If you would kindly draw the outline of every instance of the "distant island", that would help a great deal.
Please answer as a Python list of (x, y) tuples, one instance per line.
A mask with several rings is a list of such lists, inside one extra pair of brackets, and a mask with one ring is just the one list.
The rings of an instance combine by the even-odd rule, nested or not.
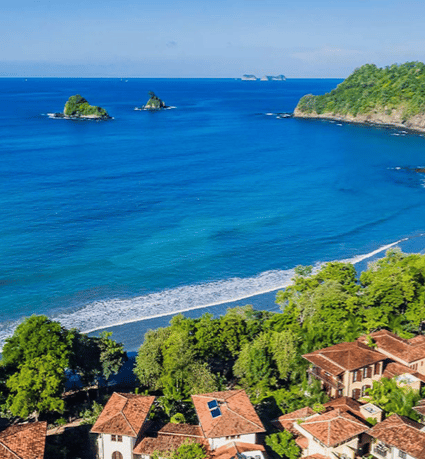
[(90, 105), (85, 98), (78, 94), (77, 95), (71, 96), (66, 103), (64, 109), (63, 113), (51, 113), (47, 115), (52, 118), (79, 119), (111, 119), (106, 110), (100, 107)]
[(305, 118), (318, 118), (360, 123), (395, 126), (414, 130), (425, 131), (425, 65), (420, 62), (410, 62), (400, 65), (394, 64), (381, 69), (373, 64), (367, 64), (357, 69), (345, 80), (330, 92), (323, 95), (316, 95), (308, 94), (301, 98), (294, 112), (294, 117)]
[(244, 81), (285, 81), (286, 77), (283, 75), (278, 75), (274, 76), (266, 75), (260, 78), (258, 78), (254, 75), (248, 74), (244, 74), (241, 79)]
[(154, 92), (150, 91), (149, 92), (148, 94), (150, 98), (147, 103), (144, 105), (140, 107), (136, 107), (135, 110), (146, 110), (155, 111), (163, 109), (168, 108), (164, 101), (157, 97)]

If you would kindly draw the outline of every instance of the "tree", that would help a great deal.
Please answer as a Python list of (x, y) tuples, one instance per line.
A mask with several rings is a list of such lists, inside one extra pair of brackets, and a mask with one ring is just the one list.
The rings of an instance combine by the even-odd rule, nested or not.
[(201, 444), (187, 440), (182, 444), (174, 451), (156, 451), (151, 455), (152, 459), (205, 459), (207, 456), (206, 452), (204, 448)]
[(106, 381), (112, 374), (117, 374), (121, 368), (123, 364), (127, 359), (127, 355), (125, 351), (122, 343), (118, 343), (110, 338), (113, 333), (104, 331), (101, 332), (99, 337), (96, 341), (100, 351), (100, 362), (102, 370), (102, 375)]
[(266, 436), (265, 441), (268, 446), (277, 454), (282, 458), (291, 459), (296, 459), (300, 457), (301, 453), (300, 449), (296, 443), (293, 436), (290, 432), (285, 430), (286, 431), (276, 433)]
[(37, 420), (40, 413), (52, 411), (61, 413), (65, 407), (61, 395), (64, 390), (65, 374), (65, 369), (69, 367), (70, 356), (74, 334), (61, 326), (59, 322), (52, 321), (45, 316), (31, 316), (18, 326), (13, 336), (7, 339), (3, 349), (2, 364), (10, 375), (5, 383), (10, 392), (6, 405), (13, 415), (25, 418), (34, 413)]

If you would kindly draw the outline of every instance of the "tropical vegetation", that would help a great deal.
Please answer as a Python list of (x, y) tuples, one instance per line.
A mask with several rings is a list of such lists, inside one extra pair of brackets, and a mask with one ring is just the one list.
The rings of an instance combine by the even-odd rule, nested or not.
[(302, 112), (307, 113), (349, 115), (367, 114), (376, 111), (391, 115), (393, 110), (401, 110), (403, 120), (407, 120), (415, 115), (425, 113), (425, 65), (421, 62), (408, 62), (400, 65), (395, 64), (381, 68), (373, 64), (366, 64), (357, 69), (345, 80), (330, 92), (323, 95), (316, 95), (308, 94), (299, 101), (297, 109)]
[(65, 116), (79, 117), (80, 116), (93, 116), (103, 118), (109, 117), (109, 116), (106, 110), (100, 107), (90, 105), (85, 98), (78, 94), (77, 95), (71, 96), (65, 104), (64, 113)]

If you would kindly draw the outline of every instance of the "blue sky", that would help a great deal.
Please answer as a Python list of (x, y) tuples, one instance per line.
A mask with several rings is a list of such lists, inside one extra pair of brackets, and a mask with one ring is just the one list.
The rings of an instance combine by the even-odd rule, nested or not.
[(265, 74), (284, 74), (288, 77), (346, 77), (357, 67), (365, 63), (374, 63), (381, 66), (415, 60), (425, 61), (425, 29), (423, 25), (425, 2), (416, 0), (395, 1), (391, 0), (181, 0), (3, 0), (0, 5), (0, 76), (107, 76), (130, 77), (238, 77), (247, 72), (261, 76)]

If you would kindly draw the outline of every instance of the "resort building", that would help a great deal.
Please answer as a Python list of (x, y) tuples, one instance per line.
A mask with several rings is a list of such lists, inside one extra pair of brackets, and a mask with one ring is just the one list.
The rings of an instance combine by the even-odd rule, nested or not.
[(98, 454), (100, 459), (149, 459), (154, 451), (162, 452), (174, 450), (187, 441), (201, 443), (213, 459), (229, 459), (243, 453), (246, 458), (265, 459), (265, 449), (256, 436), (266, 431), (244, 390), (232, 390), (191, 396), (193, 401), (200, 425), (178, 424), (166, 424), (161, 426), (146, 419), (155, 398), (141, 395), (114, 393), (90, 432), (98, 433)]
[(384, 421), (379, 423), (369, 430), (368, 434), (373, 438), (370, 451), (373, 456), (379, 459), (425, 459), (425, 438), (424, 425), (397, 414), (393, 414)]
[(343, 396), (347, 396), (357, 399), (366, 394), (366, 389), (372, 387), (373, 381), (381, 379), (382, 377), (395, 378), (400, 385), (408, 385), (414, 389), (420, 389), (425, 382), (425, 336), (419, 336), (406, 340), (386, 330), (380, 330), (369, 335), (361, 337), (356, 341), (347, 343), (342, 343), (312, 352), (302, 356), (313, 364), (309, 371), (312, 376), (322, 381), (323, 389), (333, 398)]
[(30, 423), (15, 425), (9, 427), (0, 432), (0, 458), (5, 459), (44, 459), (47, 426), (47, 422), (34, 422)]
[(309, 407), (284, 415), (272, 422), (277, 428), (288, 430), (294, 435), (297, 445), (301, 448), (303, 457), (309, 457), (317, 455), (321, 457), (354, 459), (359, 456), (367, 454), (369, 450), (370, 437), (367, 433), (369, 426), (365, 420), (369, 417), (374, 417), (380, 421), (383, 412), (377, 407), (371, 404), (363, 405), (348, 397), (343, 397), (331, 401), (324, 405), (325, 411), (321, 413), (316, 413)]

